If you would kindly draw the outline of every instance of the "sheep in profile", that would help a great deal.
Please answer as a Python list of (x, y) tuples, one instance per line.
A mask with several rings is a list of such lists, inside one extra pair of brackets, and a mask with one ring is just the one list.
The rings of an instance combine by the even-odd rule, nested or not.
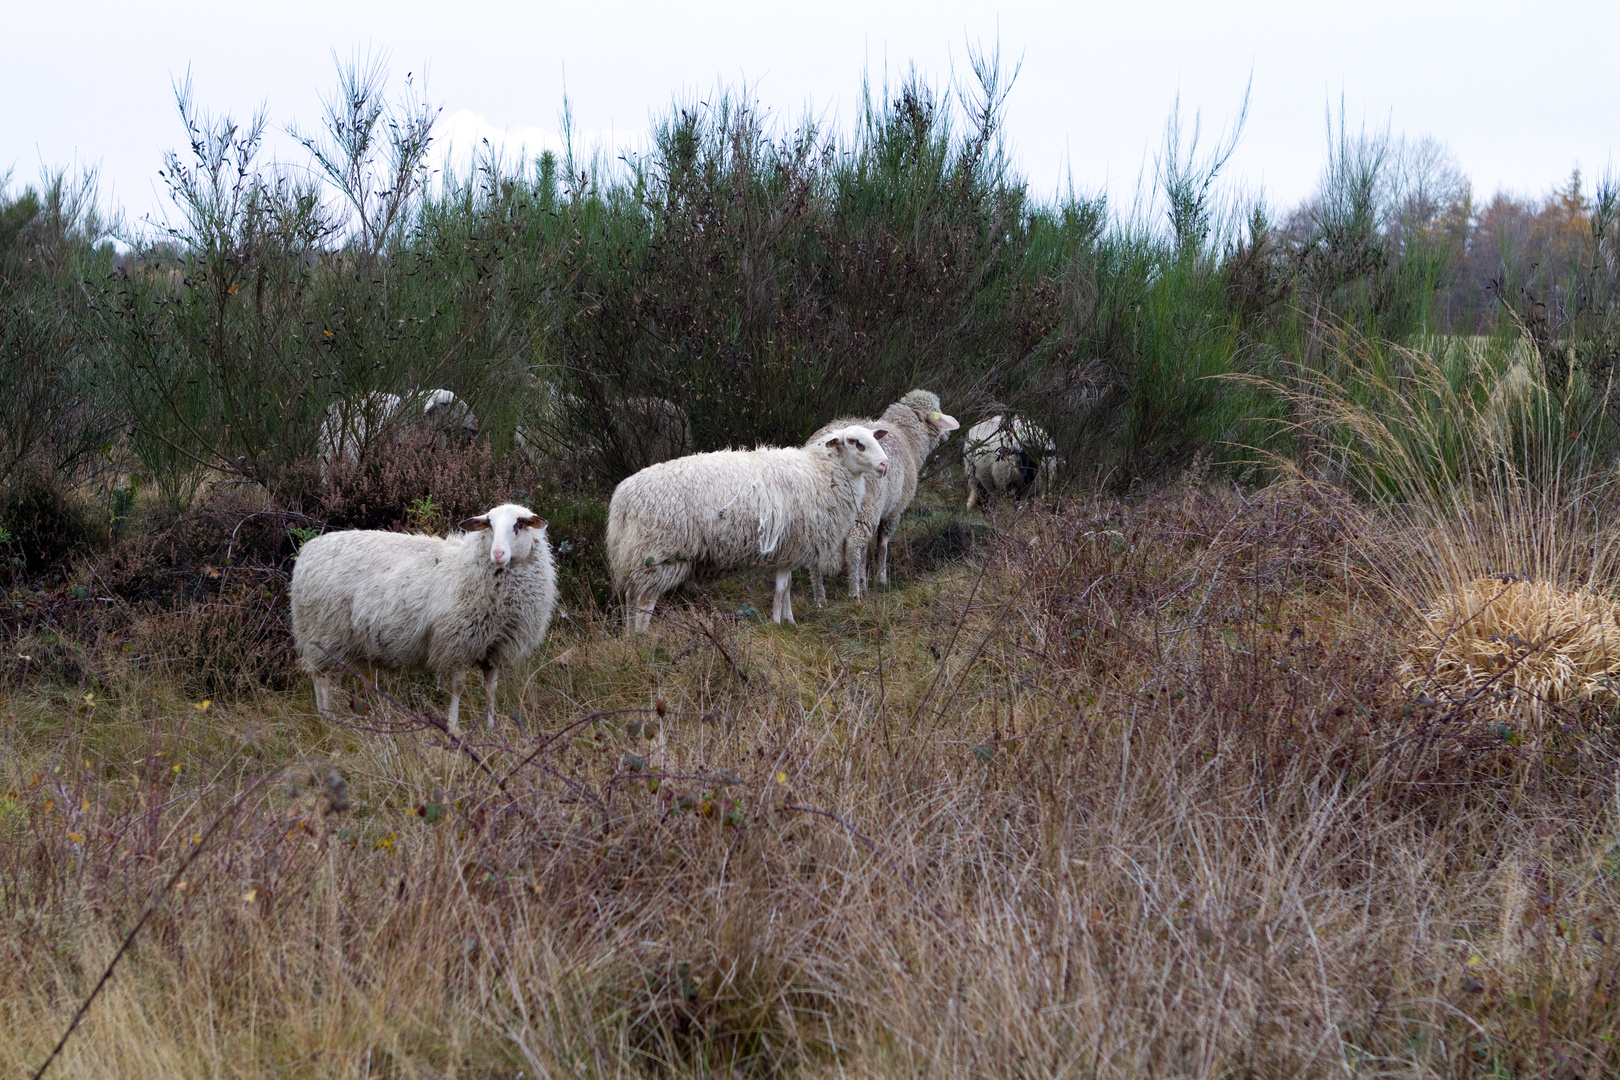
[(402, 409), (402, 399), (395, 394), (374, 390), (355, 399), (340, 399), (329, 404), (324, 413), (319, 435), (318, 460), (323, 477), (333, 462), (355, 460), (373, 432), (392, 422)]
[(423, 417), (426, 424), (437, 433), (438, 444), (445, 447), (451, 439), (469, 441), (477, 436), (479, 429), (478, 419), (468, 403), (447, 389), (438, 388), (428, 392), (425, 398)]
[(968, 431), (964, 446), (964, 468), (967, 476), (969, 509), (980, 502), (986, 503), (994, 496), (1009, 494), (1016, 499), (1039, 497), (1051, 488), (1054, 475), (1063, 462), (1050, 435), (1036, 424), (1021, 417), (997, 415), (981, 421)]
[[(818, 431), (806, 445), (815, 445), (837, 428), (855, 424), (886, 427), (891, 435), (883, 444), (892, 465), (886, 475), (868, 481), (862, 507), (844, 545), (843, 565), (852, 594), (858, 601), (867, 590), (867, 563), (875, 545), (877, 581), (887, 585), (887, 550), (894, 531), (915, 496), (920, 470), (927, 457), (960, 426), (954, 418), (942, 412), (939, 396), (926, 390), (912, 390), (886, 409), (878, 420), (837, 420)], [(811, 569), (814, 598), (818, 604), (825, 602), (825, 592), (819, 566)]]
[(608, 558), (613, 580), (623, 599), (627, 628), (646, 631), (659, 596), (689, 580), (706, 581), (751, 568), (766, 567), (776, 570), (773, 620), (794, 623), (790, 592), (792, 571), (803, 567), (836, 568), (870, 478), (886, 474), (890, 463), (881, 442), (889, 432), (847, 425), (813, 447), (775, 448), (697, 454), (650, 466), (619, 483), (611, 498), (607, 529)]
[[(321, 474), (325, 476), (333, 462), (357, 460), (363, 447), (378, 434), (402, 420), (407, 408), (407, 400), (391, 393), (374, 390), (355, 399), (334, 401), (325, 410), (319, 436), (318, 458)], [(435, 432), (438, 446), (446, 446), (452, 436), (470, 438), (478, 433), (478, 420), (468, 404), (447, 389), (437, 388), (423, 394), (422, 423)]]
[(545, 521), (521, 505), (505, 504), (461, 523), (462, 532), (447, 538), (369, 530), (334, 532), (312, 539), (299, 552), (290, 586), (293, 630), (301, 667), (313, 676), (319, 713), (330, 718), (332, 677), (345, 666), (368, 664), (395, 671), (430, 670), (451, 675), (448, 728), (459, 735), (459, 701), (466, 671), (476, 666), (483, 674), (487, 720), (492, 725), (500, 669), (523, 661), (545, 637), (556, 605), (556, 577)]

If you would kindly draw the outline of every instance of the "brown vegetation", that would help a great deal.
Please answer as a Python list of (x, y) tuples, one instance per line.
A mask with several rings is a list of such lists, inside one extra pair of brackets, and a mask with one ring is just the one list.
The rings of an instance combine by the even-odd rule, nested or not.
[[(977, 555), (788, 631), (733, 612), (759, 582), (679, 608), (646, 639), (627, 639), (581, 610), (505, 699), (513, 719), (472, 758), (449, 752), (426, 718), (389, 695), (360, 695), (345, 728), (317, 727), (304, 691), (208, 704), (103, 644), (89, 651), (97, 683), (14, 670), (0, 735), (0, 884), (8, 911), (0, 951), (21, 979), (4, 998), (0, 1059), (10, 1073), (37, 1066), (150, 897), (160, 906), (66, 1050), (55, 1075), (405, 1076), (672, 1075), (1598, 1075), (1617, 1066), (1614, 762), (1605, 710), (1558, 705), (1558, 744), (1490, 735), (1465, 709), (1423, 704), (1394, 686), (1413, 601), (1397, 592), (1414, 537), (1326, 492), (1292, 487), (1008, 510)], [(911, 529), (919, 553), (941, 542), (938, 513)], [(326, 779), (335, 768), (347, 781), (336, 811)], [(201, 846), (171, 893), (161, 886)]]

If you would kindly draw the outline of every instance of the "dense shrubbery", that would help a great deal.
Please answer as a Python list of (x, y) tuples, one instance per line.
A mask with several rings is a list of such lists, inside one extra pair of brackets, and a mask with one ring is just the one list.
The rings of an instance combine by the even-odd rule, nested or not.
[[(1336, 129), (1318, 196), (1284, 219), (1219, 195), (1230, 139), (1209, 150), (1171, 119), (1147, 215), (1122, 215), (1086, 197), (1034, 201), (1002, 153), (1000, 123), (1007, 82), (993, 59), (978, 60), (974, 93), (943, 96), (915, 80), (873, 96), (852, 135), (770, 126), (751, 99), (725, 96), (674, 111), (655, 128), (650, 150), (624, 163), (486, 159), (468, 176), (431, 184), (424, 165), (436, 110), (407, 91), (391, 103), (380, 68), (346, 68), (319, 134), (301, 136), (316, 168), (299, 174), (260, 160), (266, 121), (209, 116), (183, 87), (178, 97), (188, 150), (169, 155), (163, 175), (175, 199), (175, 224), (115, 259), (93, 210), (93, 188), (63, 179), (0, 200), (4, 364), (10, 385), (0, 483), (21, 467), (68, 481), (113, 462), (180, 507), (208, 474), (258, 481), (289, 506), (321, 498), (308, 470), (323, 409), (338, 397), (446, 385), (473, 403), (499, 456), (517, 423), (600, 432), (594, 464), (612, 482), (636, 461), (609, 417), (626, 397), (666, 397), (688, 410), (698, 447), (796, 439), (833, 414), (869, 412), (917, 383), (937, 388), (967, 418), (997, 401), (1035, 414), (1057, 435), (1077, 473), (1122, 487), (1156, 481), (1198, 456), (1236, 461), (1240, 445), (1294, 452), (1264, 420), (1299, 418), (1234, 373), (1277, 378), (1334, 364), (1343, 332), (1397, 344), (1442, 331), (1527, 333), (1550, 384), (1607, 378), (1615, 338), (1614, 190), (1586, 199), (1578, 183), (1534, 213), (1501, 202), (1474, 216), (1466, 184), (1436, 147)], [(1486, 247), (1500, 265), (1489, 298), (1478, 283)]]
[[(854, 133), (772, 127), (751, 99), (723, 96), (669, 113), (644, 153), (622, 162), (486, 158), (468, 175), (431, 183), (424, 164), (436, 111), (411, 91), (391, 100), (380, 68), (345, 68), (320, 133), (300, 135), (315, 168), (298, 173), (261, 160), (265, 116), (241, 124), (198, 108), (187, 86), (177, 96), (188, 147), (165, 161), (175, 223), (116, 255), (94, 210), (94, 182), (52, 176), (39, 188), (0, 192), (0, 375), (9, 387), (0, 437), (0, 519), (32, 572), (104, 543), (131, 521), (136, 499), (177, 515), (212, 478), (252, 482), (275, 507), (333, 525), (430, 526), (512, 492), (601, 487), (635, 467), (641, 452), (626, 442), (625, 399), (667, 398), (686, 409), (698, 448), (797, 439), (833, 414), (871, 412), (915, 384), (936, 388), (966, 421), (998, 403), (1031, 413), (1058, 437), (1074, 482), (1131, 491), (1198, 461), (1251, 479), (1296, 463), (1316, 475), (1345, 476), (1356, 438), (1320, 406), (1341, 389), (1358, 408), (1393, 399), (1495, 401), (1530, 377), (1550, 419), (1598, 467), (1616, 454), (1608, 384), (1617, 337), (1614, 185), (1588, 198), (1575, 180), (1542, 208), (1500, 200), (1476, 215), (1466, 183), (1438, 147), (1334, 128), (1319, 193), (1287, 216), (1222, 196), (1220, 178), (1236, 129), (1211, 148), (1171, 118), (1146, 211), (1125, 215), (1083, 196), (1037, 201), (1005, 160), (1000, 127), (1007, 82), (994, 59), (977, 58), (972, 91), (943, 95), (916, 80), (873, 94)], [(483, 419), (484, 448), (443, 462), (390, 424), (375, 425), (357, 463), (322, 473), (312, 464), (322, 415), (337, 398), (450, 386)], [(589, 431), (589, 452), (550, 465), (522, 463), (511, 451), (518, 426), (553, 436)], [(1434, 432), (1428, 465), (1453, 476), (1473, 434), (1462, 423)], [(1458, 332), (1495, 336), (1465, 349)]]

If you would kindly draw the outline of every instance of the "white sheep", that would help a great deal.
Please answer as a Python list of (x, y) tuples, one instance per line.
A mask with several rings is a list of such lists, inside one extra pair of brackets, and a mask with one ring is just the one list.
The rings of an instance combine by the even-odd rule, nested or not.
[(424, 401), (423, 415), (425, 423), (438, 434), (438, 443), (442, 448), (452, 437), (465, 441), (477, 436), (479, 429), (478, 419), (468, 403), (447, 389), (437, 388), (427, 392)]
[(333, 462), (357, 459), (361, 449), (368, 441), (371, 433), (386, 426), (400, 413), (403, 402), (398, 395), (374, 390), (355, 399), (341, 399), (334, 401), (325, 409), (319, 435), (318, 460), (323, 478)]
[(618, 484), (610, 502), (607, 530), (608, 561), (615, 585), (623, 597), (627, 628), (641, 632), (648, 628), (658, 597), (688, 580), (705, 581), (758, 566), (776, 570), (773, 620), (794, 623), (790, 594), (792, 570), (810, 566), (831, 570), (842, 563), (842, 548), (863, 498), (868, 477), (888, 472), (888, 458), (880, 442), (889, 432), (850, 425), (829, 435), (819, 446), (702, 453), (647, 467)]
[(331, 679), (345, 666), (367, 664), (395, 671), (431, 670), (452, 675), (448, 728), (459, 735), (459, 701), (466, 670), (477, 666), (483, 674), (487, 719), (492, 726), (499, 671), (526, 658), (546, 635), (556, 604), (556, 574), (545, 521), (521, 505), (505, 504), (461, 523), (462, 532), (447, 538), (367, 530), (328, 533), (308, 541), (299, 552), (290, 586), (293, 631), (301, 666), (313, 676), (319, 713), (331, 717)]
[[(397, 423), (406, 411), (406, 400), (392, 393), (374, 390), (353, 400), (341, 399), (326, 406), (320, 431), (317, 458), (323, 478), (333, 462), (357, 460), (361, 450), (375, 434)], [(447, 389), (435, 388), (423, 394), (422, 422), (435, 432), (438, 445), (446, 446), (451, 436), (468, 437), (477, 435), (478, 420), (468, 404)]]
[(1047, 432), (1032, 422), (1021, 417), (996, 415), (983, 420), (968, 431), (964, 445), (964, 465), (968, 486), (968, 508), (998, 495), (1011, 494), (1017, 499), (1039, 497), (1051, 488), (1055, 473), (1063, 464), (1055, 443)]
[[(859, 600), (867, 590), (867, 561), (875, 545), (877, 581), (887, 585), (887, 550), (894, 531), (915, 496), (920, 470), (926, 458), (960, 426), (955, 419), (942, 412), (939, 396), (926, 390), (912, 390), (886, 409), (878, 420), (838, 420), (820, 429), (806, 445), (815, 445), (837, 428), (855, 424), (886, 427), (891, 434), (883, 443), (891, 464), (887, 475), (868, 481), (862, 507), (845, 543), (843, 563), (852, 596)], [(814, 598), (818, 604), (825, 602), (825, 592), (819, 567), (810, 568)]]

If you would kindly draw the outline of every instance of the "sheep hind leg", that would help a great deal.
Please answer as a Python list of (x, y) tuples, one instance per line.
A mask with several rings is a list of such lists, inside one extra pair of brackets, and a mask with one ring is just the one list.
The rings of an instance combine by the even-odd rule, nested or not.
[(876, 575), (879, 584), (885, 585), (889, 584), (887, 568), (887, 552), (894, 528), (895, 522), (883, 522), (878, 525), (876, 564)]
[(792, 573), (791, 569), (781, 569), (776, 571), (776, 586), (773, 604), (773, 621), (780, 623), (785, 622), (790, 625), (796, 625), (791, 606), (791, 593)]
[(811, 565), (810, 574), (813, 600), (818, 608), (825, 607), (826, 601), (826, 594), (823, 573), (820, 565)]
[(651, 620), (656, 608), (657, 597), (661, 594), (654, 588), (643, 586), (627, 589), (625, 594), (623, 616), (627, 632), (645, 633), (649, 628)]
[(637, 632), (645, 632), (649, 629), (658, 598), (683, 584), (691, 575), (691, 565), (684, 562), (673, 562), (654, 565), (635, 572), (625, 586), (625, 616), (627, 629)]

